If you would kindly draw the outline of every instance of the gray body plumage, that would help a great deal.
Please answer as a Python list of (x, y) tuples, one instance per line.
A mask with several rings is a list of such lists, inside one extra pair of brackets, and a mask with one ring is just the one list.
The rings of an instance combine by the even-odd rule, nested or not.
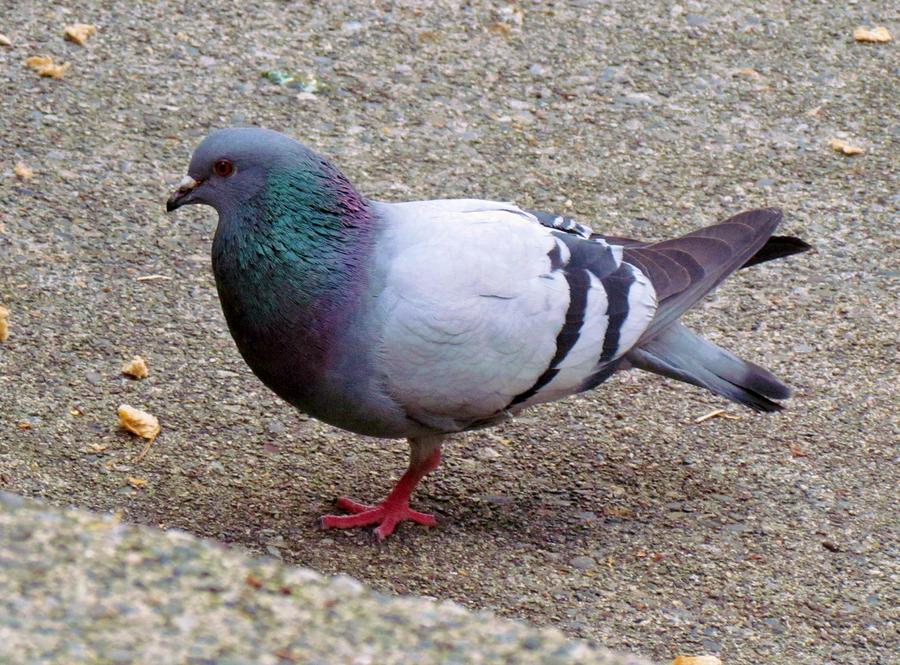
[[(372, 204), (378, 227), (365, 299), (336, 348), (327, 383), (338, 383), (345, 398), (327, 412), (306, 406), (314, 415), (342, 427), (374, 436), (412, 437), (457, 432), (498, 422), (532, 405), (593, 388), (618, 370), (636, 367), (698, 385), (758, 410), (776, 410), (779, 406), (770, 400), (787, 397), (788, 389), (760, 367), (744, 361), (691, 333), (676, 321), (682, 312), (761, 248), (781, 216), (775, 211), (760, 211), (740, 224), (736, 246), (715, 238), (671, 243), (660, 250), (630, 249), (582, 236), (584, 227), (563, 232), (510, 204), (468, 200)], [(656, 250), (655, 283), (628, 259), (650, 265)], [(705, 252), (702, 265), (689, 250)]]
[[(263, 223), (261, 208), (245, 205), (232, 191), (218, 206), (221, 221), (214, 249), (214, 267), (226, 317), (243, 357), (264, 382), (293, 405), (331, 424), (369, 436), (418, 438), (443, 435), (492, 424), (533, 405), (591, 389), (619, 370), (637, 367), (700, 386), (761, 411), (780, 409), (773, 400), (788, 396), (788, 389), (763, 368), (742, 360), (691, 333), (678, 322), (683, 313), (740, 266), (804, 250), (805, 244), (766, 245), (782, 216), (777, 210), (755, 210), (674, 240), (652, 243), (604, 237), (568, 218), (523, 210), (510, 203), (474, 200), (445, 200), (387, 203), (363, 199), (333, 165), (286, 137), (261, 130), (227, 130), (212, 135), (196, 152), (191, 169), (210, 169), (205, 152), (218, 154), (235, 142), (234, 158), (255, 168), (234, 191), (261, 192), (271, 197), (275, 175), (257, 165), (270, 163), (303, 172), (295, 181), (280, 175), (278, 196), (291, 197), (291, 204)], [(337, 225), (326, 228), (315, 216), (322, 211), (335, 215)], [(253, 155), (254, 149), (274, 153), (270, 161)]]

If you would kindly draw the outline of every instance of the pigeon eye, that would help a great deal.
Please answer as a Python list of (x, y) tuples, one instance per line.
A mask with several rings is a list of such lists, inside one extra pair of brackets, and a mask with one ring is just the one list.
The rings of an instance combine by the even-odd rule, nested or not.
[(213, 172), (217, 175), (224, 178), (231, 176), (234, 172), (234, 166), (231, 161), (224, 159), (220, 159), (213, 164)]

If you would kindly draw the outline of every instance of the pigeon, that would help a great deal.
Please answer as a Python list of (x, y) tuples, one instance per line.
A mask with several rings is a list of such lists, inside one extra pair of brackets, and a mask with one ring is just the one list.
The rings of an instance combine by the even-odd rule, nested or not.
[(370, 505), (342, 497), (336, 503), (346, 514), (325, 515), (320, 521), (322, 528), (374, 527), (377, 538), (386, 539), (402, 521), (434, 526), (434, 516), (411, 509), (409, 499), (420, 480), (439, 465), (442, 444), (449, 435), (501, 423), (527, 408), (595, 388), (617, 372), (635, 368), (690, 383), (760, 412), (779, 411), (790, 389), (768, 371), (702, 338), (680, 322), (680, 316), (738, 268), (808, 250), (810, 246), (795, 237), (772, 235), (783, 216), (777, 208), (751, 210), (675, 239), (647, 242), (598, 234), (569, 218), (520, 208), (511, 203), (470, 199), (387, 202), (366, 198), (331, 161), (284, 134), (261, 128), (245, 127), (215, 130), (195, 148), (187, 173), (166, 203), (168, 212), (187, 204), (206, 204), (218, 211), (218, 223), (212, 245), (212, 267), (223, 313), (238, 350), (256, 376), (280, 397), (304, 413), (342, 429), (374, 437), (407, 439), (411, 448), (408, 468), (382, 503)]

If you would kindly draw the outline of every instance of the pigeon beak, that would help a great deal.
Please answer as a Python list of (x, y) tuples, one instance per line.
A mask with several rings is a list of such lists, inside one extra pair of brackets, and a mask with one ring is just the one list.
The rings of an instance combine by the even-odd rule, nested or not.
[(185, 175), (179, 183), (177, 188), (168, 199), (166, 205), (167, 212), (170, 212), (183, 205), (193, 202), (191, 196), (193, 192), (200, 183), (190, 176)]

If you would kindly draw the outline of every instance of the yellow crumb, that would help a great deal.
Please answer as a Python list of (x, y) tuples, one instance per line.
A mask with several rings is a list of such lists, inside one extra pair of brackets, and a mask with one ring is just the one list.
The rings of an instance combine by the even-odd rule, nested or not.
[(152, 442), (159, 434), (161, 429), (157, 418), (151, 414), (124, 404), (121, 404), (118, 409), (119, 423), (121, 427), (135, 434)]
[(146, 378), (149, 374), (149, 370), (145, 360), (140, 356), (134, 356), (131, 361), (122, 367), (122, 373), (137, 379), (141, 379)]
[(88, 38), (97, 32), (97, 26), (90, 24), (77, 23), (65, 27), (64, 32), (64, 36), (67, 40), (75, 43), (79, 45), (84, 45)]
[(32, 56), (26, 59), (25, 64), (42, 77), (48, 77), (61, 80), (72, 64), (66, 63), (57, 64), (53, 62), (53, 57), (46, 55), (40, 55), (38, 56)]
[(856, 155), (861, 154), (865, 151), (861, 147), (853, 145), (843, 139), (836, 138), (829, 140), (829, 145), (832, 149), (845, 155)]
[(33, 169), (28, 166), (23, 162), (19, 161), (21, 162), (17, 162), (14, 168), (14, 172), (17, 177), (23, 180), (30, 180), (34, 174)]
[(7, 340), (9, 336), (8, 323), (9, 310), (2, 306), (0, 306), (0, 342), (3, 342)]
[(892, 40), (892, 36), (885, 26), (878, 26), (873, 28), (869, 28), (864, 26), (860, 26), (855, 29), (853, 33), (853, 37), (857, 42), (876, 43), (885, 43)]

